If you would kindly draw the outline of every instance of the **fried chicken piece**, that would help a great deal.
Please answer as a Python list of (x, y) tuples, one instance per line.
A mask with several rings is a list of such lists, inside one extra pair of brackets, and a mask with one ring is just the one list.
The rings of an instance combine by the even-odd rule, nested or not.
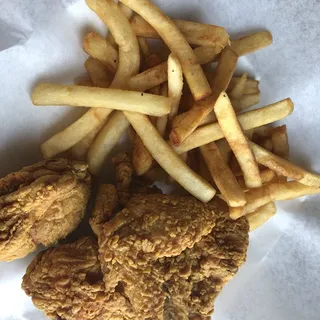
[(86, 164), (60, 159), (42, 161), (11, 174), (4, 178), (0, 179), (0, 261), (9, 261), (23, 257), (36, 249), (39, 244), (50, 246), (66, 236), (75, 229), (82, 219), (91, 192), (91, 180)]
[(249, 227), (246, 218), (242, 218), (235, 221), (230, 219), (227, 206), (223, 201), (216, 199), (209, 204), (216, 214), (216, 224), (209, 235), (205, 236), (197, 243), (191, 249), (187, 249), (178, 256), (158, 260), (155, 264), (155, 268), (158, 269), (158, 273), (165, 275), (165, 280), (164, 285), (167, 289), (169, 293), (166, 303), (171, 314), (164, 319), (209, 319), (213, 311), (213, 303), (225, 284), (232, 278), (239, 268), (246, 261), (246, 253), (248, 245), (248, 237)]
[(166, 257), (177, 256), (187, 248), (191, 248), (205, 236), (210, 233), (215, 223), (215, 215), (208, 205), (202, 203), (192, 197), (186, 197), (152, 194), (135, 194), (131, 198), (124, 209), (115, 215), (115, 217), (104, 225), (100, 236), (99, 247), (101, 265), (107, 290), (112, 292), (119, 282), (123, 283), (125, 293), (140, 319), (163, 319), (164, 304), (167, 293), (162, 288), (164, 277), (162, 273), (154, 272), (154, 264), (158, 259)]
[(41, 310), (50, 318), (55, 320), (59, 319), (64, 320), (100, 320), (108, 319), (127, 320), (136, 319), (130, 304), (122, 293), (122, 289), (119, 285), (111, 295), (105, 291), (98, 256), (98, 245), (96, 240), (90, 236), (79, 240), (73, 243), (54, 248), (49, 249), (38, 254), (29, 266), (26, 273), (23, 278), (22, 288), (31, 297), (35, 306)]

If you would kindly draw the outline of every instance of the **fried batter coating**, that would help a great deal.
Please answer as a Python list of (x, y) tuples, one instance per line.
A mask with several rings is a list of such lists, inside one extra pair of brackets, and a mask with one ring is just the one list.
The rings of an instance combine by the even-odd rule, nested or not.
[(9, 261), (23, 257), (36, 249), (39, 244), (50, 246), (65, 237), (77, 227), (83, 217), (91, 191), (91, 180), (86, 164), (60, 159), (42, 161), (11, 174), (4, 178), (0, 179), (0, 261)]

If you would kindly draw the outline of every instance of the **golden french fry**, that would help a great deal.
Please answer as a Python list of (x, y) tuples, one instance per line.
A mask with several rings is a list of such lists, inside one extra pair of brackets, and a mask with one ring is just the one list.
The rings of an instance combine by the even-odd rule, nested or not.
[[(264, 107), (254, 110), (242, 114), (237, 117), (239, 122), (244, 130), (247, 130), (265, 125), (282, 119), (289, 115), (293, 112), (294, 107), (293, 103), (291, 99), (288, 98)], [(179, 146), (174, 146), (171, 142), (171, 145), (177, 153), (183, 153), (216, 140), (222, 139), (224, 136), (218, 123), (213, 123), (215, 124), (210, 124), (197, 129)]]
[(171, 54), (169, 57), (168, 62), (168, 97), (172, 99), (171, 110), (169, 116), (170, 120), (177, 115), (180, 102), (182, 94), (183, 86), (183, 75), (181, 66), (178, 60), (175, 56)]
[(200, 100), (210, 95), (211, 93), (211, 89), (201, 67), (198, 63), (195, 55), (190, 46), (182, 34), (173, 22), (156, 6), (147, 0), (121, 0), (121, 2), (125, 4), (144, 18), (147, 22), (151, 24), (167, 45), (173, 54), (175, 54), (179, 60), (185, 76), (195, 100)]
[(206, 182), (189, 168), (183, 161), (162, 138), (146, 116), (136, 113), (126, 112), (126, 116), (134, 128), (153, 157), (166, 172), (171, 176), (182, 186), (194, 196), (203, 202), (207, 202), (211, 200), (215, 194), (215, 189)]
[(230, 163), (229, 162), (231, 155), (232, 152), (230, 147), (226, 139), (223, 139), (216, 141), (216, 144), (218, 148), (221, 155), (226, 163)]
[(259, 32), (251, 34), (236, 40), (232, 40), (231, 43), (231, 48), (240, 56), (242, 56), (254, 52), (272, 44), (272, 36), (270, 32), (266, 31), (261, 31), (263, 32)]
[[(180, 154), (179, 157), (186, 163), (187, 163), (188, 157), (188, 153), (182, 153), (184, 154)], [(171, 176), (167, 175), (166, 183), (169, 184), (173, 184), (175, 181)], [(201, 173), (200, 174), (201, 178), (202, 177), (206, 180)]]
[(152, 156), (143, 143), (141, 139), (137, 134), (134, 141), (132, 157), (132, 164), (135, 171), (138, 176), (140, 176), (144, 175), (148, 172), (150, 171), (154, 164), (154, 160)]
[[(246, 81), (244, 90), (243, 94), (251, 94), (260, 92), (259, 87), (259, 81), (248, 78), (247, 77), (247, 81)], [(228, 93), (233, 90), (233, 89), (239, 82), (241, 78), (242, 77), (233, 77), (230, 82), (227, 92)]]
[(98, 60), (90, 57), (86, 60), (85, 65), (85, 67), (93, 83), (95, 83), (98, 87), (103, 88), (109, 88), (112, 82), (113, 77), (114, 75), (109, 71), (105, 68), (105, 66)]
[(141, 52), (144, 57), (147, 58), (150, 54), (150, 49), (148, 44), (146, 40), (146, 39), (139, 37), (138, 36), (138, 41), (140, 49)]
[(199, 126), (203, 126), (209, 124), (211, 124), (217, 122), (217, 119), (214, 113), (215, 112), (211, 112), (200, 122)]
[(101, 109), (91, 109), (75, 122), (66, 128), (62, 131), (58, 133), (41, 145), (41, 151), (44, 159), (54, 158), (53, 157), (67, 150), (72, 147), (83, 139), (94, 130), (103, 122), (107, 119), (108, 115), (113, 111), (108, 109), (104, 109), (102, 114)]
[[(168, 79), (168, 65), (167, 61), (160, 64), (155, 64), (155, 66), (134, 76), (129, 80), (128, 85), (131, 90), (144, 91), (148, 90), (167, 81)], [(198, 64), (204, 64), (208, 63), (212, 61), (216, 55), (216, 51), (212, 48), (204, 47), (200, 47), (193, 50), (197, 58)]]
[(251, 147), (257, 161), (261, 164), (276, 172), (280, 175), (287, 177), (291, 179), (296, 180), (303, 184), (314, 187), (320, 187), (320, 175), (306, 171), (306, 170), (272, 153), (252, 142), (250, 142)]
[(145, 93), (116, 89), (112, 89), (93, 87), (74, 86), (51, 84), (44, 84), (46, 83), (37, 85), (32, 94), (32, 100), (35, 105), (67, 105), (76, 107), (89, 106), (97, 108), (105, 108), (115, 110), (119, 110), (134, 111), (155, 116), (160, 116), (169, 114), (171, 106), (170, 99), (162, 96), (157, 96)]
[(70, 149), (70, 153), (71, 153), (73, 159), (80, 160), (86, 160), (88, 152), (89, 149), (98, 134), (105, 125), (107, 120), (104, 122), (102, 122), (83, 139), (76, 144)]
[(245, 88), (245, 85), (247, 81), (247, 73), (244, 73), (240, 79), (234, 87), (230, 92), (229, 95), (231, 99), (238, 100), (243, 96)]
[[(276, 173), (273, 171), (269, 169), (264, 169), (260, 171), (260, 173), (261, 179), (263, 184), (273, 181), (276, 177)], [(239, 176), (237, 179), (240, 186), (243, 190), (248, 190), (248, 189), (245, 184), (245, 182), (243, 178), (243, 176)]]
[[(165, 136), (168, 120), (168, 116), (166, 115), (164, 116), (158, 117), (157, 120), (156, 126), (159, 133), (162, 137), (166, 137)], [(165, 83), (161, 85), (161, 88), (160, 92), (162, 96), (167, 97), (168, 97), (168, 83)]]
[(259, 142), (259, 146), (260, 146), (265, 149), (271, 152), (273, 151), (273, 145), (271, 139), (265, 139)]
[(98, 34), (93, 31), (85, 36), (83, 43), (83, 49), (89, 56), (98, 60), (106, 66), (111, 72), (116, 72), (118, 64), (118, 51), (106, 40)]
[(283, 158), (288, 159), (289, 157), (289, 147), (287, 130), (286, 125), (284, 125), (273, 129), (271, 139), (273, 147), (273, 152), (277, 155)]
[[(101, 131), (90, 148), (88, 154), (88, 159), (89, 169), (92, 174), (98, 175), (105, 160), (107, 155), (111, 152), (116, 143), (118, 142), (121, 137), (123, 133), (130, 125), (126, 118), (124, 114), (120, 112), (115, 112), (110, 118), (107, 123)], [(107, 139), (104, 138), (107, 136)]]
[(255, 230), (264, 224), (277, 213), (277, 209), (274, 203), (275, 202), (270, 202), (253, 212), (246, 215), (249, 224), (250, 230), (251, 231)]
[(238, 113), (255, 105), (259, 103), (260, 101), (260, 92), (256, 92), (258, 93), (248, 94), (244, 94), (239, 100), (231, 99), (231, 102), (233, 106), (235, 111)]
[(212, 178), (229, 206), (233, 207), (244, 206), (246, 202), (245, 198), (244, 193), (241, 189), (235, 177), (220, 153), (217, 145), (213, 142), (212, 142), (204, 146), (201, 146), (200, 149), (201, 153), (210, 172)]
[[(172, 20), (182, 33), (188, 42), (193, 45), (204, 46), (211, 46), (216, 47), (222, 49), (229, 43), (229, 37), (224, 28), (213, 25), (203, 24), (194, 22), (179, 20)], [(160, 37), (156, 30), (147, 22), (143, 18), (139, 16), (134, 16), (132, 20), (131, 19), (131, 24), (137, 36), (148, 38), (158, 39)]]
[(253, 188), (260, 187), (262, 184), (258, 166), (251, 150), (247, 139), (242, 130), (230, 101), (226, 93), (222, 92), (219, 97), (214, 107), (214, 111), (217, 117), (220, 127), (234, 154), (238, 161), (243, 173), (246, 184), (248, 188)]
[(307, 186), (295, 181), (288, 182), (283, 182), (273, 183), (267, 184), (259, 188), (251, 189), (245, 193), (245, 195), (247, 202), (245, 206), (238, 210), (235, 210), (235, 208), (230, 208), (230, 217), (233, 219), (237, 219), (244, 215), (248, 214), (269, 203), (273, 201), (289, 200), (297, 198), (308, 195), (316, 194), (320, 194), (320, 188), (318, 188)]
[(176, 145), (180, 144), (199, 126), (201, 122), (213, 109), (215, 103), (219, 96), (221, 92), (226, 90), (228, 86), (236, 67), (238, 56), (228, 46), (222, 51), (218, 65), (211, 83), (210, 83), (213, 91), (212, 95), (205, 99), (196, 103), (190, 110), (186, 112), (181, 120), (177, 125), (178, 126), (173, 127), (169, 137), (172, 142)]

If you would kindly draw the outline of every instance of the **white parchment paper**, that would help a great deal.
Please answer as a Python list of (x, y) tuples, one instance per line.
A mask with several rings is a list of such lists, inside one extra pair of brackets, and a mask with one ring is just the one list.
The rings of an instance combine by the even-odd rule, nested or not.
[[(86, 33), (93, 30), (105, 33), (105, 28), (101, 22), (86, 6), (83, 0), (0, 0), (0, 102), (1, 133), (0, 138), (0, 176), (5, 175), (40, 159), (39, 144), (80, 116), (85, 110), (51, 107), (42, 108), (31, 106), (30, 92), (35, 83), (42, 80), (70, 83), (84, 72), (83, 64), (86, 57), (81, 48), (81, 40)], [(262, 93), (261, 105), (268, 104), (290, 96), (295, 103), (295, 112), (284, 121), (288, 125), (292, 159), (307, 168), (320, 172), (320, 117), (319, 113), (320, 103), (320, 0), (253, 0), (249, 1), (213, 0), (161, 0), (156, 2), (172, 17), (212, 23), (226, 27), (229, 33), (235, 37), (266, 28), (273, 33), (274, 45), (252, 55), (240, 58), (239, 68), (259, 80)], [(232, 281), (226, 286), (216, 302), (214, 320), (261, 320), (265, 319), (320, 320), (320, 211), (320, 196), (313, 196), (285, 203), (278, 203), (279, 213), (263, 227), (251, 234), (247, 262)], [(11, 320), (38, 320), (46, 318), (41, 312), (35, 309), (30, 300), (20, 288), (22, 276), (33, 255), (24, 259), (8, 263), (0, 263), (0, 319)]]

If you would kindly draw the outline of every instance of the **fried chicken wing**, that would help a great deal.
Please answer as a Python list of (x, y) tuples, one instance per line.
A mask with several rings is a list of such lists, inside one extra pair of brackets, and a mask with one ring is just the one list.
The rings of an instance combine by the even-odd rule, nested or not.
[(77, 227), (83, 217), (90, 194), (91, 188), (91, 181), (86, 164), (60, 159), (42, 161), (32, 166), (23, 168), (20, 172), (13, 173), (4, 178), (0, 179), (0, 261), (9, 261), (23, 257), (35, 250), (39, 244), (50, 246), (66, 236)]
[(59, 319), (64, 320), (100, 320), (108, 319), (127, 320), (136, 319), (132, 309), (125, 296), (121, 292), (122, 289), (118, 286), (111, 296), (105, 291), (98, 256), (98, 245), (96, 240), (90, 236), (79, 240), (73, 243), (54, 248), (49, 249), (38, 254), (29, 266), (23, 279), (22, 288), (28, 295), (32, 297), (33, 303), (50, 318), (55, 320)]

